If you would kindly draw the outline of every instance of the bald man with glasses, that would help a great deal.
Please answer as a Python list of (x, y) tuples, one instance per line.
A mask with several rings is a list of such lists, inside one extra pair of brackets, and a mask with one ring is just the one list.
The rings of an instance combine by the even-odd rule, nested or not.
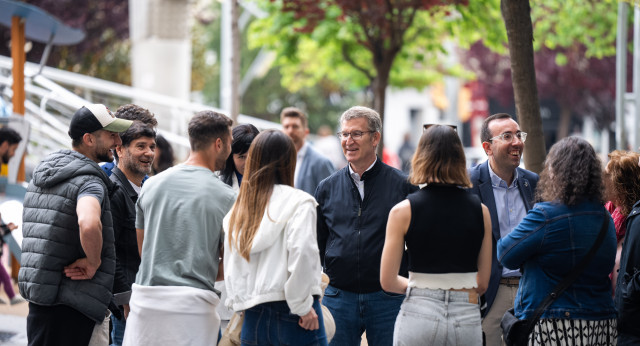
[(527, 134), (521, 131), (518, 124), (507, 113), (499, 113), (486, 118), (482, 126), (481, 133), (482, 146), (489, 159), (470, 169), (469, 173), (473, 187), (469, 190), (478, 196), (490, 211), (493, 237), (493, 245), (492, 268), (489, 286), (482, 299), (487, 306), (481, 306), (483, 319), (482, 326), (488, 346), (503, 345), (500, 321), (505, 312), (513, 306), (521, 274), (518, 270), (508, 270), (497, 261), (496, 244), (499, 239), (507, 235), (517, 226), (534, 204), (534, 192), (539, 178), (537, 174), (519, 167)]

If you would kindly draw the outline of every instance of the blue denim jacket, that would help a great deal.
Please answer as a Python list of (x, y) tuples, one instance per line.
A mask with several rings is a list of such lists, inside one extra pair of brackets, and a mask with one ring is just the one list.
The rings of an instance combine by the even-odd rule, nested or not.
[(602, 226), (603, 216), (608, 218), (609, 226), (608, 232), (601, 246), (582, 274), (543, 314), (541, 318), (552, 318), (597, 320), (615, 318), (616, 314), (613, 302), (609, 275), (613, 269), (616, 252), (616, 238), (613, 220), (600, 202), (583, 202), (571, 207), (559, 203), (543, 202), (536, 205), (513, 231), (497, 243), (497, 254), (502, 265), (508, 268), (520, 268), (524, 270), (514, 304), (515, 316), (521, 319), (531, 317), (538, 306), (557, 284), (566, 277), (586, 254), (594, 243)]

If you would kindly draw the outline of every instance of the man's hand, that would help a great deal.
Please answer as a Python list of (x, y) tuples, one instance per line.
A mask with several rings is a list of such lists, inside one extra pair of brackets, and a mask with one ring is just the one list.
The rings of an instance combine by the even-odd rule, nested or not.
[(319, 326), (318, 317), (315, 311), (312, 306), (311, 311), (304, 316), (300, 317), (299, 324), (301, 327), (307, 330), (315, 330), (319, 329)]
[(12, 231), (18, 228), (18, 226), (11, 222), (7, 224), (8, 229), (11, 231)]
[(88, 280), (92, 279), (101, 263), (99, 259), (97, 263), (92, 263), (86, 258), (81, 258), (69, 265), (64, 268), (65, 275), (69, 278), (73, 280)]
[(129, 304), (124, 304), (123, 306), (124, 312), (124, 316), (125, 320), (127, 319), (129, 314), (130, 310)]

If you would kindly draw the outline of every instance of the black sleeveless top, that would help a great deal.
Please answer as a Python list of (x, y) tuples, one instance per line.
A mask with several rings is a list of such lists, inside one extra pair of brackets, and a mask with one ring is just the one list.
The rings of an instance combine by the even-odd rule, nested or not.
[(411, 206), (411, 221), (405, 237), (409, 261), (409, 271), (420, 273), (466, 273), (478, 271), (477, 261), (484, 234), (484, 224), (481, 203), (478, 197), (457, 186), (440, 184), (430, 184), (407, 197)]

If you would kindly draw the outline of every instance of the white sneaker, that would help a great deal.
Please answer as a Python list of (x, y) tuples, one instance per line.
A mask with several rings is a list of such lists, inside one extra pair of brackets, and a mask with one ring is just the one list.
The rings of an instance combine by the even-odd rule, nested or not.
[(10, 304), (13, 305), (25, 302), (25, 299), (18, 295), (17, 295), (10, 299)]
[(2, 298), (0, 298), (0, 304), (7, 304), (7, 301)]

